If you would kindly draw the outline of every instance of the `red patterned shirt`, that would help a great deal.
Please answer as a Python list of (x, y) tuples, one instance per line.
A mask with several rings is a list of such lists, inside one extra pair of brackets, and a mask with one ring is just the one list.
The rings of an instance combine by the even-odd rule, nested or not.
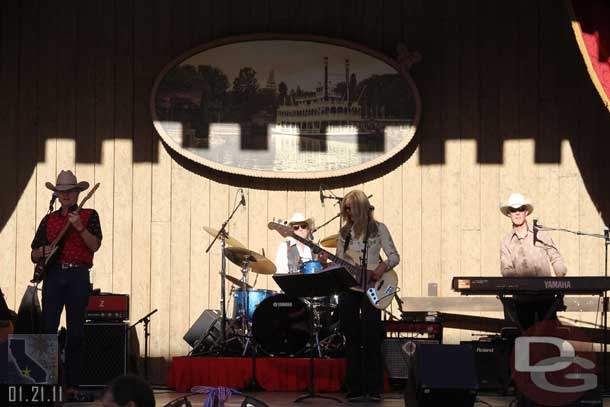
[[(81, 263), (89, 265), (90, 268), (93, 264), (93, 252), (86, 245), (80, 234), (73, 227), (69, 227), (60, 244), (60, 251), (57, 258), (60, 263)], [(61, 216), (61, 209), (46, 216), (41, 222), (31, 246), (34, 249), (49, 244), (56, 238), (68, 221), (68, 216)], [(98, 213), (92, 209), (82, 209), (79, 213), (82, 223), (88, 231), (98, 238), (101, 242), (102, 236)], [(72, 211), (76, 209), (76, 206), (69, 209)]]

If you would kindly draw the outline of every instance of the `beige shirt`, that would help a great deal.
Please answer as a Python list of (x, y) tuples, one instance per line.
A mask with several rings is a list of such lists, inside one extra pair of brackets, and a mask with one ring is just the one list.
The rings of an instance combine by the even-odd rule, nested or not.
[[(385, 224), (378, 222), (378, 234), (369, 237), (367, 248), (367, 266), (370, 267), (379, 263), (380, 255), (382, 248), (387, 258), (385, 262), (388, 270), (393, 268), (401, 262), (399, 255), (389, 231)], [(364, 247), (364, 243), (362, 239), (351, 238), (347, 249), (354, 253), (357, 258), (353, 259), (357, 264)], [(339, 236), (336, 252), (337, 257), (344, 258), (344, 249), (345, 241), (343, 237)], [(351, 233), (353, 237), (353, 227)]]
[(543, 231), (537, 231), (535, 246), (533, 239), (533, 232), (528, 224), (528, 230), (525, 238), (519, 238), (514, 229), (508, 235), (504, 237), (501, 243), (501, 272), (504, 277), (533, 277), (537, 276), (544, 277), (552, 276), (554, 271), (555, 276), (566, 276), (567, 270), (561, 255), (557, 249), (551, 237)]

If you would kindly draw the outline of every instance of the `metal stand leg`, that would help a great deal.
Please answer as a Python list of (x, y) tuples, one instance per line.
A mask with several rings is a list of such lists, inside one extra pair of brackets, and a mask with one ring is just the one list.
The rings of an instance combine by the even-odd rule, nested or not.
[[(227, 340), (226, 335), (226, 325), (227, 321), (226, 312), (226, 296), (225, 287), (226, 265), (226, 260), (225, 251), (226, 245), (224, 235), (221, 238), (221, 251), (222, 255), (221, 264), (221, 281), (220, 290), (221, 288), (220, 307), (221, 318), (220, 337), (221, 341), (220, 346), (220, 354), (224, 354), (226, 351), (226, 344)], [(211, 244), (206, 251), (206, 252), (211, 248)]]
[(256, 375), (256, 368), (257, 350), (258, 348), (254, 340), (249, 337), (248, 340), (251, 341), (252, 351), (252, 358), (251, 356), (252, 364), (252, 376), (249, 384), (246, 389), (248, 391), (263, 391), (264, 389), (260, 385), (257, 380)]
[[(310, 325), (311, 331), (309, 345), (310, 343), (310, 363), (309, 392), (307, 395), (301, 396), (294, 400), (294, 403), (299, 403), (307, 399), (312, 398), (320, 398), (335, 401), (342, 404), (342, 401), (336, 398), (331, 396), (327, 396), (317, 395), (314, 388), (314, 361), (315, 343), (317, 339), (317, 332), (315, 332), (315, 327), (313, 309), (313, 305), (310, 297), (309, 303), (310, 319)], [(318, 353), (320, 350), (318, 342)]]
[(144, 340), (145, 344), (144, 367), (144, 376), (147, 382), (148, 382), (149, 353), (149, 340), (150, 336), (149, 327), (150, 319), (153, 314), (157, 312), (157, 309), (155, 309), (146, 315), (129, 327), (129, 331), (135, 327), (140, 323), (144, 323)]
[[(604, 394), (608, 394), (608, 292), (604, 291), (604, 301), (602, 311), (604, 318), (604, 354), (602, 360), (603, 364), (602, 385), (599, 386)], [(608, 278), (608, 246), (610, 246), (610, 231), (607, 226), (604, 229), (604, 276)]]
[(322, 358), (322, 355), (320, 346), (319, 335), (317, 331), (315, 334), (315, 342), (319, 358)]
[(244, 295), (242, 303), (240, 308), (241, 312), (240, 316), (241, 318), (241, 327), (242, 333), (241, 340), (245, 339), (245, 344), (242, 341), (243, 345), (242, 358), (246, 355), (251, 342), (251, 332), (249, 324), (248, 316), (249, 304), (249, 294), (248, 290), (247, 279), (249, 263), (247, 260), (242, 263), (242, 270), (241, 268), (242, 276), (242, 291)]
[(563, 301), (564, 297), (563, 293), (562, 295), (557, 295), (552, 305), (547, 311), (542, 320), (549, 320), (552, 315), (557, 312), (565, 310), (565, 306)]
[(603, 307), (604, 321), (604, 351), (602, 359), (602, 362), (604, 365), (602, 369), (602, 383), (601, 387), (603, 392), (606, 393), (608, 390), (608, 336), (608, 297), (604, 291)]
[(250, 345), (251, 341), (251, 337), (249, 334), (246, 338), (246, 342), (244, 346), (244, 349), (241, 356), (244, 357), (247, 353), (247, 351)]

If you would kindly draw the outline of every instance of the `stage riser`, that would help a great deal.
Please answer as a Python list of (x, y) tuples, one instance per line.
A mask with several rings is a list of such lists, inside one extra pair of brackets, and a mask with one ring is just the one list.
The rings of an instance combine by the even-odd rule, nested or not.
[[(245, 390), (252, 382), (253, 358), (197, 357), (174, 357), (171, 365), (167, 385), (181, 392), (187, 392), (194, 386), (222, 386)], [(256, 363), (256, 380), (263, 389), (269, 391), (307, 391), (309, 383), (309, 358), (257, 358)], [(345, 381), (346, 368), (344, 359), (314, 359), (314, 384), (316, 392), (340, 392)], [(386, 391), (390, 388), (386, 377), (384, 381)]]

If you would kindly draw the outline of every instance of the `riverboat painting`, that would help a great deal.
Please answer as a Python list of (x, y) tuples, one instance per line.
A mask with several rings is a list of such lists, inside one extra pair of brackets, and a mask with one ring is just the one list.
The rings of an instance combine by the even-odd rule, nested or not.
[(151, 97), (151, 112), (155, 128), (168, 146), (189, 159), (218, 170), (244, 175), (277, 178), (319, 178), (344, 175), (377, 165), (404, 149), (414, 136), (420, 113), (419, 94), (407, 70), (392, 59), (354, 44), (325, 38), (252, 36), (228, 39), (194, 49), (168, 64), (157, 78)]

